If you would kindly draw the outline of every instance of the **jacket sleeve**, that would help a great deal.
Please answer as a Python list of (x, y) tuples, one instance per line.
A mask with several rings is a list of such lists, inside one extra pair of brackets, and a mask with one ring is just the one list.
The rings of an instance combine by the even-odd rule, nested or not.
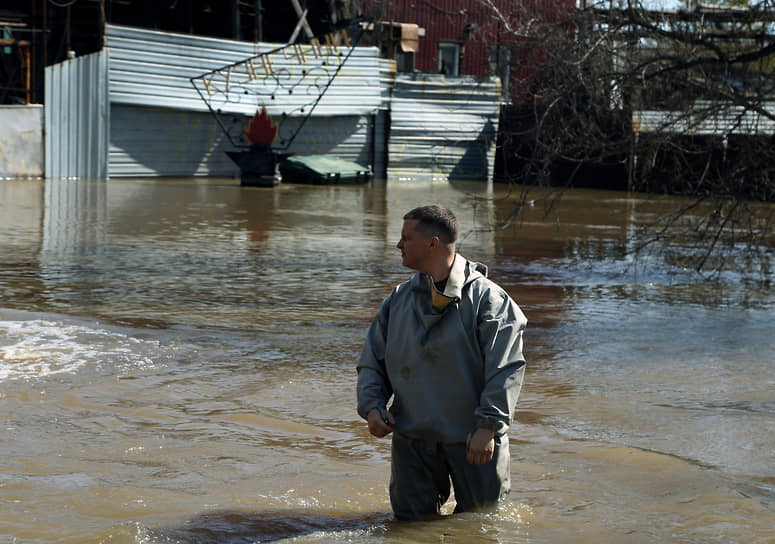
[(525, 368), (525, 360), (522, 353), (523, 341), (523, 333), (528, 320), (514, 301), (500, 288), (494, 286), (485, 291), (480, 310), (478, 325), (479, 342), (484, 362), (484, 385), (479, 404), (475, 411), (477, 427), (493, 430), (498, 435), (504, 435), (512, 421), (514, 411), (522, 386)]
[(383, 419), (387, 418), (386, 405), (393, 393), (391, 384), (386, 370), (385, 361), (386, 344), (391, 295), (383, 303), (379, 311), (369, 327), (357, 369), (357, 409), (360, 416), (365, 419), (370, 411), (375, 408), (380, 409)]

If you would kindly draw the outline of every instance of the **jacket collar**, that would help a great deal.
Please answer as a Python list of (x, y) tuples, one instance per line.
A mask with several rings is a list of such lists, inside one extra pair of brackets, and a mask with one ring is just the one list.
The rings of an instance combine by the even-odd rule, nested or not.
[(458, 253), (455, 257), (448, 277), (443, 292), (436, 291), (434, 282), (430, 276), (423, 274), (417, 274), (416, 279), (421, 286), (424, 282), (427, 285), (432, 295), (432, 305), (434, 313), (441, 313), (450, 303), (459, 301), (462, 295), (463, 287), (478, 277), (486, 276), (487, 272), (486, 266), (479, 263), (471, 262)]

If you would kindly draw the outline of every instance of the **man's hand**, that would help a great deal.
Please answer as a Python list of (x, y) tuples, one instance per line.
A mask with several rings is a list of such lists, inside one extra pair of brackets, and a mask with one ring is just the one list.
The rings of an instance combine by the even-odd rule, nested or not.
[(393, 430), (391, 426), (395, 424), (395, 420), (392, 414), (388, 412), (387, 416), (389, 422), (385, 422), (382, 418), (380, 411), (376, 408), (373, 408), (367, 415), (368, 428), (370, 433), (377, 438), (381, 438), (392, 432)]
[(466, 454), (466, 461), (470, 464), (483, 464), (488, 462), (493, 458), (494, 450), (494, 431), (487, 429), (477, 428), (470, 440)]

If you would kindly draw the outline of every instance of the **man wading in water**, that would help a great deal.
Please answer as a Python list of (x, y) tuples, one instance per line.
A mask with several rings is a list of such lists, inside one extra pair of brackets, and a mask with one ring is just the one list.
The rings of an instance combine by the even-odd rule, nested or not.
[(522, 352), (522, 334), (527, 322), (521, 310), (502, 288), (486, 278), (487, 268), (456, 253), (458, 222), (451, 211), (441, 206), (423, 206), (406, 213), (398, 246), (404, 265), (418, 272), (408, 281), (397, 286), (385, 300), (369, 328), (358, 367), (358, 413), (367, 420), (370, 433), (379, 438), (393, 432), (390, 489), (390, 498), (395, 517), (409, 520), (438, 514), (450, 495), (450, 478), (455, 491), (456, 513), (493, 506), (508, 495), (511, 486), (507, 432), (523, 381), (525, 362)]

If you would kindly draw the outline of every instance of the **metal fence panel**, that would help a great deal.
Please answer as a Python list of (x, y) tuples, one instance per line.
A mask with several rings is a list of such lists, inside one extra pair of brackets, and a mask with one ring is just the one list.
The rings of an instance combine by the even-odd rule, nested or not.
[[(707, 135), (726, 136), (731, 134), (754, 135), (775, 135), (775, 121), (760, 113), (731, 103), (704, 101), (696, 101), (690, 109), (680, 111), (660, 110), (641, 110), (633, 112), (633, 130), (637, 133), (670, 133), (688, 135)], [(761, 105), (764, 111), (775, 112), (775, 102), (766, 102)]]
[[(307, 116), (312, 99), (317, 97), (335, 71), (333, 67), (344, 60), (349, 49), (345, 47), (323, 49), (318, 57), (308, 44), (267, 55), (265, 64), (257, 61), (247, 64), (247, 60), (259, 54), (278, 49), (278, 44), (241, 42), (112, 25), (106, 27), (107, 46), (110, 50), (110, 98), (112, 103), (171, 108), (193, 111), (208, 111), (208, 106), (192, 84), (192, 79), (214, 110), (251, 115), (263, 104), (271, 115)], [(385, 63), (380, 62), (377, 49), (372, 47), (355, 47), (315, 108), (313, 115), (320, 116), (372, 114), (382, 105), (381, 87), (375, 84)]]
[(500, 85), (498, 79), (466, 77), (449, 77), (432, 74), (397, 74), (392, 96), (387, 176), (388, 180), (424, 178), (492, 181), (500, 101)]
[(45, 175), (49, 178), (104, 178), (107, 174), (107, 157), (109, 121), (108, 81), (109, 52), (103, 51), (67, 60), (45, 68)]
[[(237, 132), (260, 105), (254, 88), (243, 101), (238, 84), (239, 70), (222, 71), (223, 66), (242, 62), (261, 52), (278, 48), (277, 44), (257, 44), (110, 25), (106, 31), (110, 57), (111, 143), (109, 161), (109, 176), (237, 176), (240, 172), (224, 153), (233, 147), (190, 80), (212, 70), (208, 85), (225, 87), (224, 74), (229, 77), (230, 93), (208, 97), (217, 111), (231, 116), (221, 122), (237, 123)], [(379, 108), (385, 108), (389, 95), (379, 81), (390, 76), (391, 65), (378, 58), (377, 49), (356, 47), (309, 118), (303, 121), (307, 112), (303, 111), (313, 93), (319, 92), (321, 85), (295, 86), (292, 93), (279, 92), (265, 104), (270, 114), (278, 117), (287, 114), (283, 124), (283, 135), (291, 134), (303, 122), (304, 126), (287, 151), (298, 153), (330, 153), (367, 165), (374, 163), (373, 116)], [(271, 55), (271, 68), (286, 79), (299, 76), (301, 58), (285, 52)], [(311, 63), (313, 57), (308, 46), (304, 47)]]
[(109, 161), (109, 177), (148, 177), (233, 176), (239, 174), (239, 170), (223, 152), (231, 147), (228, 140), (209, 113), (184, 111), (171, 109), (113, 104), (111, 108), (111, 127)]
[[(189, 111), (115, 104), (111, 108), (110, 177), (185, 177), (196, 176), (239, 177), (240, 171), (224, 152), (234, 148), (208, 112)], [(331, 117), (310, 118), (288, 151), (307, 154), (328, 153), (366, 165), (371, 165), (372, 116), (339, 116)], [(288, 123), (301, 122), (292, 118)]]

